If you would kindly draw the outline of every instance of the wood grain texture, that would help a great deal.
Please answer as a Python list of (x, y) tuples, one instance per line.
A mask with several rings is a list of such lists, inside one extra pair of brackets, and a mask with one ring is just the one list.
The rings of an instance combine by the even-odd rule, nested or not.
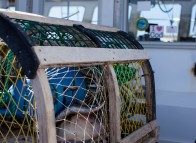
[(45, 73), (44, 69), (38, 69), (35, 79), (31, 80), (32, 85), (34, 92), (34, 93), (36, 100), (37, 108), (38, 120), (38, 124), (40, 139), (40, 143), (55, 143), (57, 142), (56, 137), (56, 133), (55, 118), (53, 102), (52, 95), (48, 81), (47, 77)]
[(160, 126), (157, 126), (150, 134), (150, 136), (156, 140), (156, 142), (158, 142), (160, 133)]
[(77, 24), (82, 25), (86, 28), (97, 30), (108, 31), (115, 32), (119, 31), (119, 29), (111, 27), (97, 25), (89, 24), (91, 23), (77, 22), (69, 20), (62, 19), (56, 18), (45, 17), (40, 15), (29, 13), (17, 11), (13, 11), (2, 9), (0, 9), (0, 13), (3, 13), (11, 18), (20, 19), (22, 19), (31, 21), (35, 21), (43, 23), (53, 24), (58, 25), (73, 26), (73, 24)]
[(155, 91), (153, 90), (154, 88), (154, 84), (152, 79), (154, 79), (153, 75), (154, 77), (153, 73), (149, 73), (151, 72), (149, 61), (146, 61), (142, 63), (142, 67), (143, 73), (145, 76), (144, 75), (145, 82), (146, 92), (145, 90), (146, 96), (145, 95), (147, 106), (146, 105), (147, 115), (148, 113), (147, 117), (147, 121), (151, 121), (155, 119), (156, 118), (155, 115), (156, 110), (154, 110), (155, 107), (153, 106), (157, 106), (153, 104), (155, 104), (153, 101), (155, 97), (154, 98), (155, 94), (154, 96), (155, 92), (154, 94)]
[(37, 55), (40, 62), (40, 66), (59, 65), (65, 64), (68, 65), (92, 64), (93, 65), (101, 63), (116, 63), (132, 61), (137, 60), (145, 60), (150, 58), (144, 50), (124, 49), (116, 49), (96, 48), (88, 48), (72, 47), (44, 46), (36, 46), (32, 48), (34, 49), (34, 50)]
[(113, 143), (119, 143), (121, 139), (120, 124), (120, 95), (118, 83), (114, 69), (112, 65), (110, 64), (108, 64), (105, 70), (105, 78), (107, 85), (108, 90), (109, 104), (109, 114), (110, 136), (110, 142)]
[[(143, 138), (144, 136), (153, 131), (156, 129), (157, 129), (158, 125), (156, 120), (154, 120), (150, 122), (143, 126), (137, 130), (133, 132), (133, 133), (126, 137), (120, 142), (122, 143), (134, 143)], [(151, 142), (151, 139), (149, 139), (149, 142)], [(154, 138), (156, 137), (151, 137)], [(152, 140), (154, 140), (153, 138)]]

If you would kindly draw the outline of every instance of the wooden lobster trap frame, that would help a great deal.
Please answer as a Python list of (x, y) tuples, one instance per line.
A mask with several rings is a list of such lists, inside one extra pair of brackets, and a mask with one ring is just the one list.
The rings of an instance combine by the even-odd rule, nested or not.
[[(104, 84), (108, 99), (108, 104), (106, 107), (108, 111), (103, 113), (108, 115), (108, 130), (109, 134), (105, 142), (117, 143), (118, 142), (124, 143), (133, 142), (155, 142), (158, 140), (159, 130), (156, 120), (154, 85), (153, 73), (149, 61), (149, 57), (140, 44), (132, 37), (126, 33), (114, 28), (99, 26), (88, 24), (47, 18), (41, 16), (24, 13), (20, 13), (1, 10), (0, 12), (10, 17), (10, 19), (3, 15), (1, 15), (0, 24), (4, 26), (5, 29), (0, 32), (0, 36), (17, 57), (19, 62), (21, 65), (25, 75), (30, 79), (33, 91), (35, 96), (34, 99), (36, 102), (36, 110), (38, 134), (39, 142), (48, 143), (53, 143), (58, 141), (57, 136), (54, 101), (53, 95), (46, 70), (46, 68), (71, 67), (83, 67), (100, 66), (103, 71), (103, 76)], [(22, 31), (20, 26), (16, 26), (21, 20), (28, 21), (35, 21), (39, 23), (44, 23), (63, 26), (73, 26), (79, 31), (88, 36), (94, 42), (94, 46), (92, 43), (87, 46), (80, 45), (77, 47), (78, 41), (75, 42), (76, 47), (63, 45), (55, 44), (54, 38), (44, 45), (45, 40), (40, 47), (40, 44), (35, 44), (37, 39), (33, 41), (32, 39), (28, 38), (29, 33), (33, 35), (32, 32), (26, 32)], [(134, 79), (134, 88), (127, 84), (127, 79), (133, 79), (136, 75), (137, 73), (142, 79), (135, 81)], [(142, 85), (137, 86), (138, 82), (144, 82), (145, 86), (142, 90)], [(126, 39), (125, 41), (118, 42), (117, 38)], [(129, 113), (129, 116), (125, 115), (124, 111)], [(46, 32), (51, 34), (49, 37), (55, 33)], [(43, 26), (38, 26), (35, 28), (40, 28)], [(134, 67), (139, 67), (138, 71)], [(15, 23), (11, 22), (14, 18)], [(121, 72), (125, 69), (126, 73)], [(127, 49), (126, 45), (130, 45)], [(81, 47), (89, 47), (87, 48), (79, 48)], [(134, 93), (132, 93), (132, 89), (134, 89)], [(131, 127), (135, 125), (135, 129)], [(3, 142), (7, 142), (5, 138)], [(116, 40), (111, 40), (112, 38)], [(108, 40), (110, 44), (107, 43)]]

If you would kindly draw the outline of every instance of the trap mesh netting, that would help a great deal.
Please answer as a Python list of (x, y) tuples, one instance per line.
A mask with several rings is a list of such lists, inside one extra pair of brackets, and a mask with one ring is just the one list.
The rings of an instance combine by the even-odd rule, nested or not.
[[(110, 129), (109, 122), (110, 122), (108, 106), (109, 98), (107, 95), (107, 87), (105, 81), (105, 66), (96, 65), (92, 66), (73, 66), (56, 65), (45, 68), (45, 73), (47, 76), (52, 95), (55, 115), (56, 133), (57, 142), (88, 142), (105, 143), (110, 141)], [(0, 133), (0, 142), (6, 143), (9, 142), (30, 142), (35, 143), (39, 142), (39, 130), (37, 112), (36, 100), (30, 79), (26, 76), (19, 62), (7, 43), (2, 40), (0, 42), (0, 60), (1, 64), (0, 68), (0, 122), (1, 126)], [(135, 61), (125, 64), (113, 64), (118, 82), (120, 94), (120, 126), (121, 138), (124, 138), (155, 118), (154, 86), (154, 82), (152, 70), (148, 61)], [(18, 24), (35, 46), (59, 46), (80, 47), (89, 47), (121, 49), (140, 49), (141, 47), (134, 39), (127, 34), (122, 32), (112, 32), (87, 29), (80, 25), (67, 26), (54, 24), (42, 23), (38, 22), (12, 18), (11, 21)], [(138, 142), (144, 142), (143, 138)]]
[(36, 109), (36, 105), (31, 85), (28, 85), (29, 79), (23, 74), (22, 69), (19, 63), (13, 53), (1, 39), (0, 41), (0, 96), (0, 142), (2, 143), (25, 142), (38, 142), (38, 131), (37, 126)]
[[(107, 110), (108, 103), (104, 85), (103, 80), (104, 70), (98, 67), (93, 66), (91, 67), (64, 67), (56, 69), (56, 68), (46, 73), (49, 75), (49, 80), (52, 90), (59, 90), (53, 93), (58, 94), (58, 98), (56, 98), (55, 110), (56, 114), (57, 136), (57, 141), (73, 141), (104, 142), (109, 136)], [(65, 77), (61, 77), (58, 79), (63, 73)], [(61, 80), (60, 82), (56, 82), (57, 80)], [(54, 75), (57, 74), (58, 78)]]
[[(153, 89), (154, 91), (153, 75), (152, 70), (148, 61), (139, 61), (126, 64), (114, 64), (113, 66), (116, 73), (117, 78), (120, 91), (121, 103), (120, 111), (121, 113), (121, 137), (123, 138), (127, 136), (147, 123), (151, 121), (155, 118), (154, 96)], [(140, 45), (129, 35), (122, 31), (116, 32), (100, 31), (96, 30), (86, 29), (88, 34), (89, 34), (97, 39), (96, 42), (99, 46), (106, 48), (119, 49), (142, 49), (141, 45)], [(140, 141), (143, 142), (142, 138)]]

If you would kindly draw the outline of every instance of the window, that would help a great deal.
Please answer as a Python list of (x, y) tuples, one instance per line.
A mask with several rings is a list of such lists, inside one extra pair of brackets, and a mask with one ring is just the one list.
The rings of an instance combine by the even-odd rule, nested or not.
[(196, 38), (196, 5), (194, 5), (192, 9), (191, 19), (190, 28), (189, 36), (192, 37)]
[(90, 23), (94, 24), (98, 24), (98, 6), (96, 6), (93, 12), (92, 22)]
[[(161, 41), (176, 41), (177, 39), (178, 33), (167, 33), (166, 31), (166, 27), (169, 26), (177, 26), (177, 30), (178, 28), (180, 19), (181, 9), (181, 5), (177, 4), (169, 4), (165, 5), (161, 4), (160, 5), (156, 4), (150, 11), (142, 11), (140, 15), (140, 17), (146, 17), (144, 18), (148, 19), (148, 23), (152, 24), (156, 24), (160, 26), (164, 26), (164, 34), (162, 39), (161, 37)], [(137, 34), (137, 36), (140, 36), (146, 34), (146, 32), (144, 31), (138, 31)], [(170, 12), (163, 12), (165, 11), (169, 11)], [(169, 10), (170, 8), (170, 11)]]
[(15, 11), (15, 7), (13, 6), (8, 7), (9, 10)]
[(84, 16), (85, 8), (81, 6), (71, 6), (70, 5), (69, 10), (67, 6), (54, 6), (50, 9), (49, 13), (49, 17), (51, 17), (62, 18), (71, 20), (76, 21), (82, 21)]
[(14, 11), (15, 9), (15, 0), (0, 0), (0, 8), (12, 10)]
[(130, 20), (131, 16), (132, 7), (129, 3), (128, 10), (128, 20)]

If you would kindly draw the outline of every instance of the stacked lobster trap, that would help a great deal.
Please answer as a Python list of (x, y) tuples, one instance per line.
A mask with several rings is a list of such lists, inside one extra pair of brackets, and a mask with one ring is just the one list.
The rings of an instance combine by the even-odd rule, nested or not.
[(0, 106), (0, 142), (5, 143), (19, 142), (20, 143), (52, 143), (56, 142), (61, 143), (83, 142), (88, 143), (112, 143), (119, 142), (123, 143), (130, 142), (157, 142), (159, 133), (159, 127), (156, 122), (154, 79), (152, 69), (147, 55), (140, 44), (130, 35), (115, 28), (107, 27), (48, 18), (37, 15), (1, 10), (0, 19)]

